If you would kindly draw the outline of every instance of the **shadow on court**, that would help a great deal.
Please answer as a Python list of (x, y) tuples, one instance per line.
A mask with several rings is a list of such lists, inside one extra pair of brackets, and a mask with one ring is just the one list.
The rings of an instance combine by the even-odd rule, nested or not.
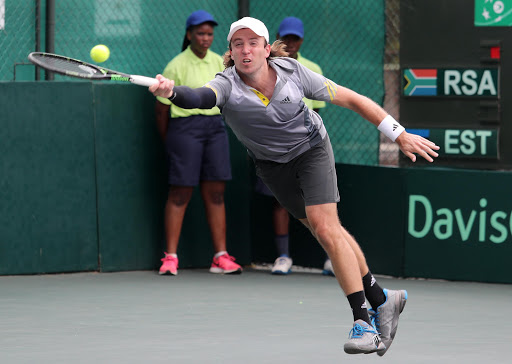
[(247, 269), (241, 276), (215, 276), (206, 270), (182, 270), (176, 277), (158, 276), (155, 272), (89, 273), (31, 276), (0, 276), (0, 363), (219, 363), (228, 364), (251, 363), (319, 363), (507, 363), (510, 359), (508, 348), (511, 338), (507, 315), (512, 309), (512, 285), (398, 279), (378, 277), (381, 286), (393, 289), (408, 289), (409, 296), (394, 343), (383, 358), (376, 355), (347, 355), (342, 350), (353, 321), (348, 303), (334, 279), (314, 273), (295, 273), (288, 276), (272, 276), (266, 271)]

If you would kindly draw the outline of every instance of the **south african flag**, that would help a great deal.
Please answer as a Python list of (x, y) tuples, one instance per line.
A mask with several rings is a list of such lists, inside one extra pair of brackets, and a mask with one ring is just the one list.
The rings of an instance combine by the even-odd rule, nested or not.
[(403, 90), (405, 96), (437, 96), (437, 69), (405, 69), (403, 73), (404, 83), (404, 92)]

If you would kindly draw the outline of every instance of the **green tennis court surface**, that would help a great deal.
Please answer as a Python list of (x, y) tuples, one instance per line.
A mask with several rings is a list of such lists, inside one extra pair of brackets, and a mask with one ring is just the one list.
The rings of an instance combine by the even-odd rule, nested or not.
[(30, 276), (0, 276), (0, 363), (234, 363), (484, 363), (510, 363), (510, 332), (508, 316), (512, 309), (512, 285), (397, 279), (378, 277), (380, 284), (389, 289), (408, 289), (409, 299), (402, 315), (397, 335), (391, 348), (382, 359), (375, 354), (350, 356), (342, 351), (352, 323), (350, 308), (334, 278), (314, 273), (295, 273), (288, 276), (272, 276), (266, 271), (247, 269), (242, 275), (232, 276), (212, 275), (206, 270), (181, 270), (177, 277), (159, 276), (154, 272), (88, 273)]

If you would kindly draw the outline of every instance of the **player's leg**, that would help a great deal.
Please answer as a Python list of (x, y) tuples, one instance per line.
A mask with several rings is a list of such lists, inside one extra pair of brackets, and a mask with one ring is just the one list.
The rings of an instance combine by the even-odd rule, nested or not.
[(224, 198), (225, 186), (225, 181), (232, 179), (231, 172), (228, 135), (222, 120), (220, 116), (200, 116), (203, 133), (201, 138), (204, 146), (201, 167), (201, 192), (211, 233), (215, 254), (211, 265), (210, 272), (215, 273), (233, 274), (242, 272), (242, 267), (235, 262), (235, 258), (231, 256), (227, 253), (226, 241), (226, 215)]
[(337, 179), (333, 152), (328, 136), (324, 140), (297, 162), (297, 171), (300, 187), (303, 192), (306, 216), (306, 221), (301, 220), (310, 226), (311, 230), (330, 258), (336, 278), (347, 297), (354, 316), (354, 324), (350, 334), (350, 338), (343, 348), (348, 353), (371, 353), (385, 348), (377, 332), (371, 323), (366, 306), (366, 302), (361, 275), (360, 259), (365, 266), (364, 256), (358, 256), (347, 239), (338, 217), (337, 204), (340, 200), (337, 185)]
[(355, 321), (350, 334), (349, 342), (345, 344), (345, 351), (349, 353), (370, 353), (384, 348), (378, 334), (370, 322), (367, 310), (358, 262), (355, 254), (343, 235), (337, 213), (336, 202), (339, 201), (339, 196), (332, 152), (327, 140), (288, 163), (278, 163), (267, 161), (256, 161), (255, 165), (257, 174), (271, 190), (279, 202), (295, 217), (306, 225), (324, 248), (332, 260), (338, 282), (347, 295), (348, 300), (353, 311)]
[(336, 174), (333, 155), (328, 138), (324, 141), (288, 163), (281, 164), (272, 162), (259, 161), (255, 163), (257, 173), (271, 190), (280, 203), (296, 218), (305, 224), (311, 231), (331, 258), (338, 282), (345, 293), (353, 312), (354, 322), (349, 341), (345, 345), (345, 352), (350, 353), (371, 353), (384, 348), (376, 329), (371, 325), (366, 306), (366, 302), (357, 257), (349, 244), (344, 237), (338, 217), (336, 204), (339, 200)]
[(365, 295), (372, 308), (369, 312), (378, 332), (381, 334), (381, 338), (387, 349), (377, 352), (380, 356), (384, 355), (389, 348), (397, 332), (399, 316), (405, 306), (407, 298), (407, 291), (403, 290), (390, 290), (381, 288), (377, 281), (370, 271), (363, 253), (359, 245), (351, 234), (342, 226), (344, 236), (351, 246), (355, 253), (359, 263)]
[(366, 296), (372, 308), (376, 308), (385, 302), (386, 298), (383, 290), (378, 284), (373, 276), (369, 270), (364, 254), (360, 246), (356, 241), (354, 237), (342, 226), (342, 232), (345, 238), (348, 242), (352, 248), (357, 258), (364, 287)]
[(311, 206), (306, 206), (307, 219), (301, 221), (309, 226), (313, 234), (331, 259), (333, 264), (333, 268), (339, 283), (346, 295), (359, 291), (363, 291), (363, 287), (360, 275), (360, 270), (357, 257), (349, 243), (345, 237), (338, 219), (337, 211), (337, 207), (335, 203), (330, 203)]
[(346, 296), (352, 310), (354, 321), (353, 327), (350, 333), (349, 340), (344, 346), (344, 351), (350, 354), (369, 353), (384, 350), (385, 346), (381, 342), (379, 335), (370, 320), (366, 306), (366, 301), (361, 278), (358, 258), (344, 234), (338, 218), (336, 203), (328, 203), (326, 204), (306, 206), (307, 219), (300, 219), (304, 224), (309, 227), (313, 234), (322, 246), (330, 258), (335, 276)]

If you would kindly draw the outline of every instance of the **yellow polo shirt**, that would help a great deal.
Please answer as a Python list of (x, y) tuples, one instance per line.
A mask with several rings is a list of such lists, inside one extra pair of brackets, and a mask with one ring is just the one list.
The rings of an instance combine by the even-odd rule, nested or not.
[[(319, 65), (301, 56), (300, 52), (297, 52), (297, 60), (298, 62), (312, 71), (317, 73), (321, 75), (323, 75), (322, 71)], [(305, 98), (303, 100), (307, 107), (312, 110), (317, 109), (324, 108), (327, 104), (323, 101), (312, 100)]]
[[(196, 56), (189, 47), (174, 58), (165, 68), (162, 75), (167, 78), (175, 81), (175, 86), (188, 86), (192, 88), (198, 88), (203, 86), (209, 81), (215, 78), (216, 73), (224, 71), (223, 60), (221, 56), (209, 50), (203, 59)], [(160, 97), (156, 98), (161, 102), (171, 106), (170, 111), (171, 117), (175, 118), (180, 117), (186, 117), (194, 115), (220, 115), (220, 110), (216, 107), (209, 109), (183, 109), (176, 106), (167, 99)]]

